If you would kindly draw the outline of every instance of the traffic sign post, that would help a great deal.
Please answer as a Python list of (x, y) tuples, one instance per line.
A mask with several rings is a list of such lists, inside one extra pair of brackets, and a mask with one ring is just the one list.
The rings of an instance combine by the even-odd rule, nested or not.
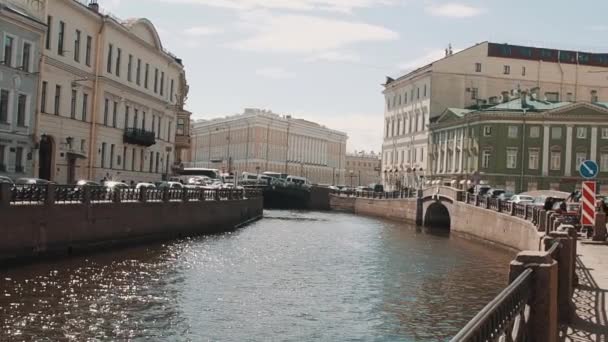
[(595, 203), (596, 185), (596, 181), (584, 181), (582, 184), (582, 207), (581, 224), (585, 226), (595, 226)]
[(588, 179), (592, 179), (596, 177), (598, 175), (599, 171), (599, 167), (597, 163), (593, 160), (584, 160), (579, 167), (579, 172), (582, 177)]

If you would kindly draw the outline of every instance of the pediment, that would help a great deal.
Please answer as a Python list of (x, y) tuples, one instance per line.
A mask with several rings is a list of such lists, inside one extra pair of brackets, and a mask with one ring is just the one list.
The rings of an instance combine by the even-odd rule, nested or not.
[(598, 104), (579, 102), (580, 103), (575, 103), (545, 112), (545, 116), (556, 117), (562, 117), (566, 116), (569, 117), (600, 116), (608, 115), (608, 108)]

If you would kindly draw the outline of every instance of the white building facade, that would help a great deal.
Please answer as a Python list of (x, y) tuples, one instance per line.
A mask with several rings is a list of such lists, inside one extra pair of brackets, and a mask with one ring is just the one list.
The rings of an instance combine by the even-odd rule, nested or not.
[(347, 137), (346, 133), (330, 129), (313, 122), (275, 114), (271, 112), (257, 109), (246, 109), (244, 113), (219, 119), (195, 121), (191, 128), (192, 161), (184, 166), (209, 167), (240, 174), (244, 172), (259, 173), (270, 171), (305, 177), (318, 184), (344, 184), (345, 176), (345, 152)]
[(101, 13), (95, 0), (86, 5), (74, 0), (55, 0), (47, 2), (46, 12), (47, 34), (44, 44), (39, 99), (38, 128), (36, 134), (40, 146), (36, 162), (39, 177), (53, 180), (59, 183), (71, 183), (79, 179), (103, 180), (110, 179), (125, 181), (157, 181), (170, 173), (173, 162), (176, 123), (187, 89), (181, 60), (165, 51), (155, 28), (147, 19), (134, 19), (123, 21), (110, 15)]
[(598, 54), (484, 42), (455, 53), (448, 49), (444, 58), (424, 66), (396, 79), (388, 78), (383, 93), (385, 97), (383, 154), (382, 152), (382, 181), (388, 189), (403, 187), (417, 187), (434, 175), (430, 167), (432, 158), (439, 158), (429, 153), (428, 124), (435, 120), (448, 108), (476, 108), (508, 101), (515, 96), (518, 88), (538, 95), (539, 99), (551, 102), (567, 101), (574, 102), (595, 102), (608, 100), (608, 84), (604, 72), (608, 66), (608, 54)]

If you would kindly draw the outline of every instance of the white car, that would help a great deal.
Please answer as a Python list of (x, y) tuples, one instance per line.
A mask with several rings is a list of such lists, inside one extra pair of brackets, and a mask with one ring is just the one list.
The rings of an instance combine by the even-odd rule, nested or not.
[(154, 184), (150, 183), (141, 182), (143, 183), (139, 183), (136, 185), (136, 189), (145, 188), (155, 188), (157, 187)]
[(517, 204), (531, 204), (534, 202), (534, 198), (532, 196), (522, 195), (515, 195), (511, 197), (510, 202)]

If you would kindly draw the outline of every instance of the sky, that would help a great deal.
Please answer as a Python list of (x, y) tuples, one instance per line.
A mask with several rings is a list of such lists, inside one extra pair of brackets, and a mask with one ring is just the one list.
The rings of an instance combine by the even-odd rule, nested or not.
[(483, 0), (452, 1), (446, 0), (99, 0), (100, 6), (121, 18), (142, 17), (150, 19), (158, 30), (164, 47), (183, 59), (190, 89), (187, 107), (193, 114), (193, 119), (207, 119), (240, 113), (246, 108), (259, 108), (318, 122), (330, 128), (347, 132), (349, 136), (347, 150), (381, 150), (384, 107), (383, 86), (386, 76), (395, 77), (442, 57), (449, 43), (456, 51), (484, 41), (608, 53), (606, 42), (608, 26), (603, 15), (608, 12), (608, 1), (586, 0), (575, 2), (564, 0), (511, 1)]

